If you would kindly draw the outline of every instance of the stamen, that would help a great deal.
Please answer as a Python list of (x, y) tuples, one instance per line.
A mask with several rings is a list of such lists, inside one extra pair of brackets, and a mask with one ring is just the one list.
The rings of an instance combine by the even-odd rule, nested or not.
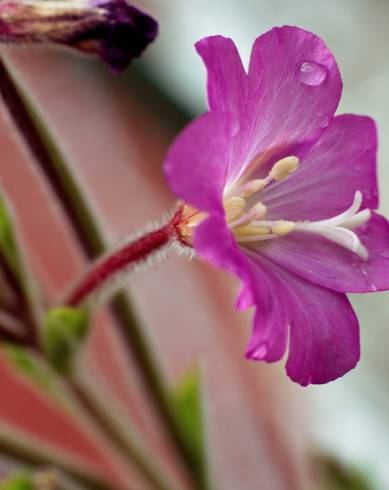
[(261, 227), (253, 225), (249, 224), (251, 225), (245, 225), (234, 228), (234, 232), (235, 236), (239, 239), (245, 237), (252, 236), (250, 237), (256, 236), (260, 236), (267, 235), (270, 233), (270, 229), (265, 227)]
[(240, 196), (244, 198), (250, 197), (257, 192), (265, 188), (268, 182), (266, 179), (254, 179), (241, 186), (240, 186), (235, 189), (231, 189), (225, 196), (233, 195)]
[(289, 233), (295, 229), (296, 223), (291, 221), (279, 220), (275, 221), (273, 225), (271, 226), (271, 230), (274, 234), (279, 235), (283, 235)]
[(292, 172), (296, 171), (299, 165), (299, 158), (295, 156), (288, 156), (276, 162), (273, 166), (269, 174), (270, 180), (280, 181), (284, 179), (289, 176)]
[(236, 197), (232, 197), (224, 202), (224, 206), (226, 215), (226, 219), (228, 223), (242, 216), (246, 203), (246, 202), (243, 198), (235, 196)]
[(254, 220), (257, 220), (265, 216), (267, 209), (265, 205), (260, 202), (259, 202), (252, 206), (252, 207), (248, 212), (238, 219), (229, 223), (229, 227), (232, 228), (248, 223)]
[(267, 209), (265, 205), (263, 203), (259, 202), (253, 206), (249, 212), (249, 214), (251, 214), (253, 220), (255, 220), (260, 219), (264, 217), (267, 211)]
[(240, 237), (238, 238), (239, 243), (253, 243), (270, 240), (278, 237), (279, 236), (271, 233), (270, 234), (270, 229), (268, 234), (266, 234), (262, 235), (258, 234), (250, 236), (246, 236)]
[(239, 196), (243, 198), (248, 198), (263, 189), (273, 180), (280, 181), (289, 176), (292, 172), (296, 171), (299, 165), (299, 158), (295, 156), (289, 156), (280, 160), (275, 163), (267, 176), (263, 179), (254, 179), (245, 183), (235, 188), (230, 188), (225, 194), (225, 199), (234, 196)]

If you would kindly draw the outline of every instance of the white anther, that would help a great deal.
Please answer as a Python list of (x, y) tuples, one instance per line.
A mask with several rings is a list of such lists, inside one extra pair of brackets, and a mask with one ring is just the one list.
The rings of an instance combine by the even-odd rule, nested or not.
[(299, 165), (299, 158), (295, 156), (288, 156), (276, 162), (273, 166), (269, 174), (270, 179), (277, 181), (280, 181), (284, 179), (289, 176), (292, 172), (296, 171)]

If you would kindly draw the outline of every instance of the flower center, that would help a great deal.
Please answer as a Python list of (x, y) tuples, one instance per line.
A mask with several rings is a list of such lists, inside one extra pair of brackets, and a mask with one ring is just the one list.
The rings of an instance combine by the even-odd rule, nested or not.
[[(262, 190), (272, 181), (280, 181), (286, 179), (292, 172), (296, 171), (299, 165), (299, 159), (294, 156), (289, 156), (276, 162), (265, 179), (254, 179), (239, 186), (226, 189), (223, 201), (227, 225), (233, 233), (238, 243), (243, 244), (260, 242), (282, 237), (292, 232), (301, 232), (319, 235), (357, 254), (364, 260), (368, 260), (368, 251), (361, 242), (357, 234), (352, 230), (366, 223), (371, 218), (371, 212), (368, 208), (361, 211), (362, 195), (360, 191), (356, 191), (352, 205), (347, 210), (332, 218), (318, 221), (304, 221), (266, 220), (267, 208), (255, 195)], [(187, 206), (183, 207), (183, 219), (180, 225), (180, 235), (184, 242), (191, 246), (194, 229), (207, 215)], [(248, 199), (256, 201), (254, 205), (248, 206)]]

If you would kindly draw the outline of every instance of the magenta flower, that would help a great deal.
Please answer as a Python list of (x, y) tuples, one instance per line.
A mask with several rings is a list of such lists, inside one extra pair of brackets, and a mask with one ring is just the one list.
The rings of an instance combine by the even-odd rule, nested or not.
[(367, 117), (352, 115), (334, 116), (341, 94), (342, 83), (335, 59), (320, 38), (299, 28), (287, 26), (270, 30), (255, 41), (247, 74), (232, 40), (218, 36), (201, 39), (196, 47), (208, 70), (208, 97), (210, 110), (187, 127), (176, 140), (167, 155), (164, 172), (174, 193), (185, 201), (178, 229), (182, 243), (193, 247), (200, 257), (238, 276), (243, 283), (237, 304), (239, 309), (256, 306), (252, 337), (246, 353), (247, 358), (272, 362), (282, 359), (289, 344), (286, 368), (289, 377), (302, 385), (327, 382), (343, 375), (357, 364), (360, 354), (358, 321), (345, 293), (378, 291), (389, 288), (389, 229), (387, 221), (374, 211), (378, 205), (376, 170), (377, 135), (374, 121)]
[(126, 0), (3, 0), (0, 5), (0, 41), (6, 43), (51, 43), (70, 47), (89, 54), (95, 54), (105, 61), (115, 73), (125, 69), (134, 57), (140, 56), (149, 43), (154, 40), (158, 32), (158, 24), (153, 18), (132, 5)]

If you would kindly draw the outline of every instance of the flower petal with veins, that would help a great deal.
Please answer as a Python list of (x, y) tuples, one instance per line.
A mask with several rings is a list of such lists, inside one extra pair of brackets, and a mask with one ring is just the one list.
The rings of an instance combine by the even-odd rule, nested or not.
[(367, 117), (348, 115), (333, 117), (341, 95), (341, 79), (334, 57), (319, 37), (296, 27), (285, 26), (273, 29), (255, 40), (247, 74), (232, 40), (217, 36), (203, 39), (195, 45), (207, 67), (209, 112), (193, 123), (180, 134), (168, 153), (164, 168), (167, 179), (174, 193), (192, 206), (181, 229), (191, 236), (185, 240), (205, 260), (232, 273), (242, 281), (242, 288), (237, 304), (238, 309), (256, 307), (252, 335), (247, 352), (248, 358), (272, 362), (281, 359), (289, 346), (286, 367), (289, 377), (302, 385), (332, 381), (354, 367), (360, 356), (358, 321), (344, 292), (366, 292), (389, 289), (389, 223), (374, 212), (378, 205), (376, 170), (377, 135), (374, 122)]

